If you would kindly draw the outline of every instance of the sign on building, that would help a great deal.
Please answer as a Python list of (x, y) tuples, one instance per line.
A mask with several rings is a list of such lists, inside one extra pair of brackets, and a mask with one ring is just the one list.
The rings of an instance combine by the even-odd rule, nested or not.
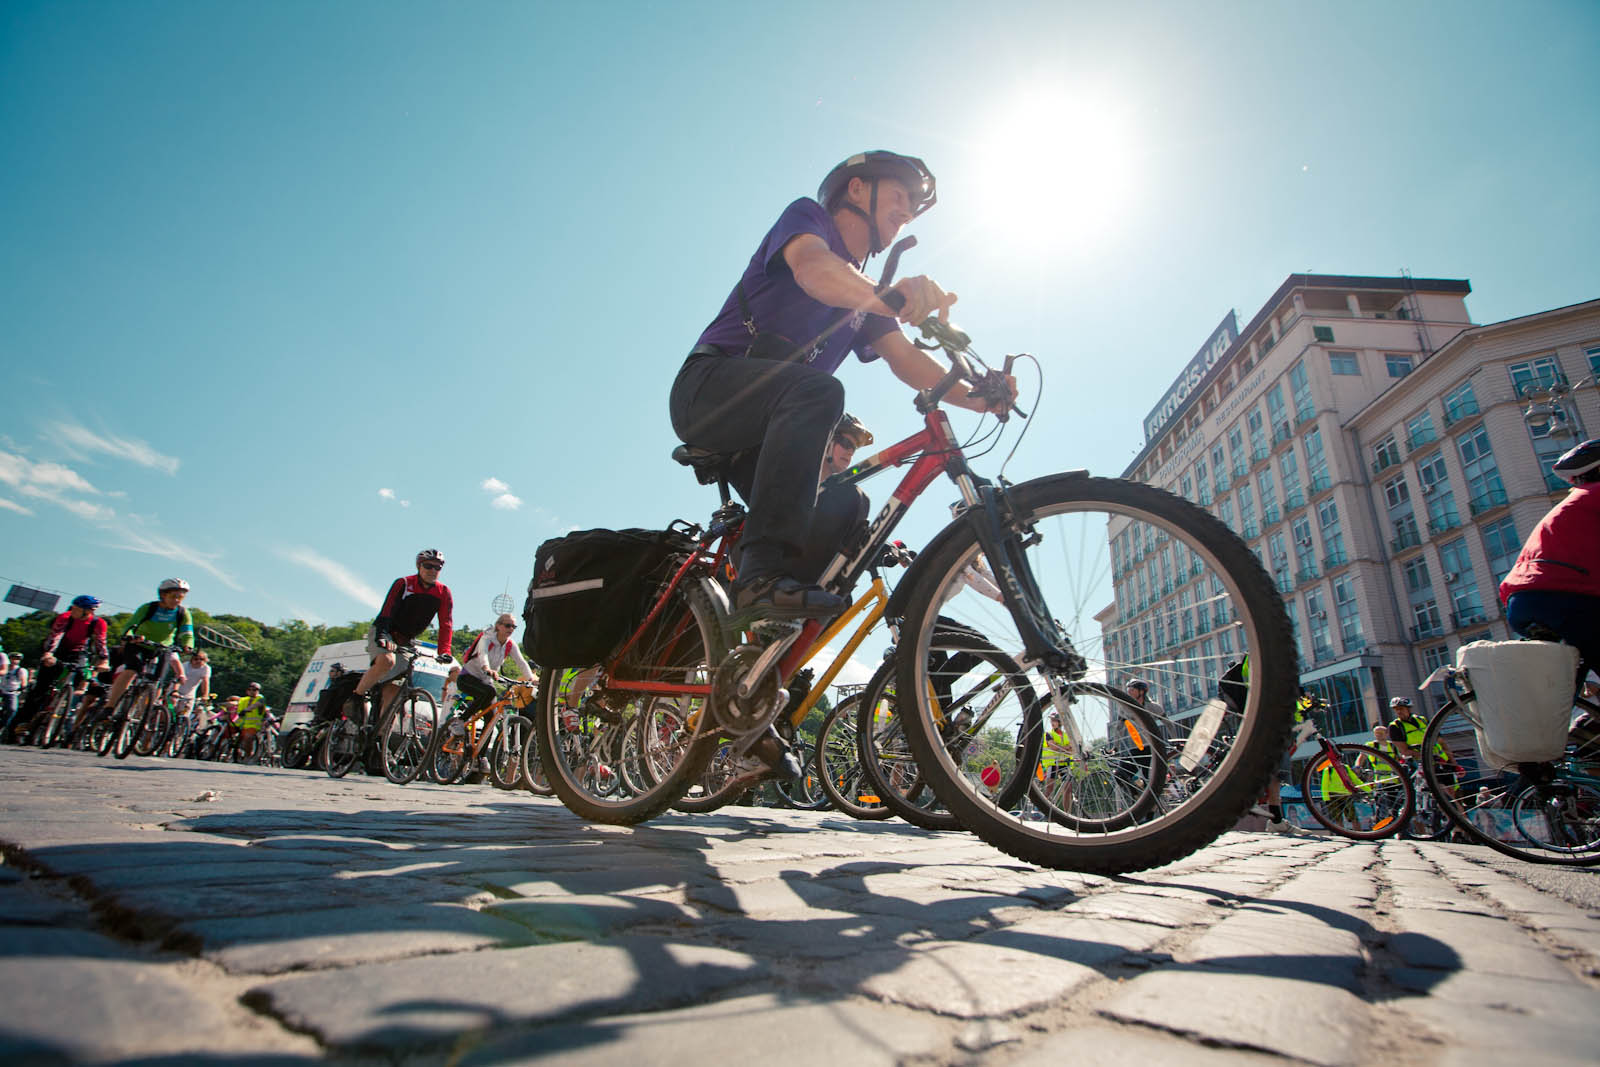
[(4, 598), (5, 602), (16, 604), (37, 611), (51, 612), (55, 610), (61, 595), (17, 584), (12, 584)]

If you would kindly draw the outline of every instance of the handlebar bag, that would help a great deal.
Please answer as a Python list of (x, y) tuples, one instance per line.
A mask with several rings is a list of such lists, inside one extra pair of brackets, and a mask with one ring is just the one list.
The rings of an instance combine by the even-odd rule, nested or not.
[(605, 662), (644, 620), (664, 578), (670, 576), (670, 560), (694, 549), (695, 541), (678, 532), (640, 529), (578, 531), (543, 543), (537, 550), (523, 614), (525, 625), (522, 648), (532, 663), (542, 668), (583, 667)]

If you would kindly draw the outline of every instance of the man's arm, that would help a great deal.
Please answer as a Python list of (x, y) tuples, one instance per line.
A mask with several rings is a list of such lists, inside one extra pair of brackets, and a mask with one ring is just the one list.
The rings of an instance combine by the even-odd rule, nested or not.
[(438, 648), (438, 658), (442, 660), (449, 657), (451, 653), (453, 630), (453, 601), (449, 589), (441, 584), (439, 590), (438, 630), (439, 635)]
[(878, 297), (875, 284), (859, 270), (830, 250), (824, 240), (815, 233), (801, 233), (790, 239), (784, 246), (781, 253), (797, 284), (812, 299), (829, 306), (872, 313), (910, 323), (920, 323), (932, 314), (947, 320), (950, 306), (957, 301), (955, 294), (947, 294), (927, 276), (917, 276), (900, 280), (891, 287), (905, 299), (898, 312)]
[[(896, 377), (919, 392), (938, 384), (948, 371), (926, 352), (918, 348), (897, 331), (893, 331), (873, 342), (873, 350), (882, 357)], [(944, 398), (945, 402), (980, 412), (988, 410), (983, 402), (971, 396), (967, 386), (957, 383)]]

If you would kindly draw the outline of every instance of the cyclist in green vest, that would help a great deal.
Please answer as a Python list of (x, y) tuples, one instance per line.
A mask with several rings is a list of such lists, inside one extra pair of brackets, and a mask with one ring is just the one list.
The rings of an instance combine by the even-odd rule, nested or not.
[[(1405, 697), (1395, 697), (1390, 700), (1390, 710), (1395, 716), (1387, 726), (1389, 739), (1397, 744), (1404, 757), (1409, 760), (1420, 759), (1421, 749), (1429, 721), (1413, 709), (1411, 701)], [(1435, 745), (1434, 753), (1437, 758), (1448, 762), (1452, 760), (1451, 753), (1440, 739)]]

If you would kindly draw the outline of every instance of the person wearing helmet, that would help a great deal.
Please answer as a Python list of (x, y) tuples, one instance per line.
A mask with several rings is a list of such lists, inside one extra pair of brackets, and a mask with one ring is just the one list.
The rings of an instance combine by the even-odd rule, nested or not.
[[(119, 666), (106, 701), (106, 707), (113, 709), (142, 666), (153, 656), (170, 646), (179, 646), (191, 652), (195, 646), (195, 636), (191, 614), (183, 602), (189, 590), (188, 582), (179, 578), (167, 578), (158, 585), (158, 599), (140, 606), (132, 615), (120, 635)], [(181, 676), (181, 662), (176, 654), (168, 653), (170, 678)]]
[(1535, 528), (1498, 589), (1511, 629), (1525, 636), (1553, 634), (1578, 649), (1589, 669), (1600, 670), (1600, 439), (1591, 439), (1563, 454), (1551, 469), (1574, 486)]
[(359, 716), (364, 714), (367, 694), (374, 686), (386, 683), (405, 669), (396, 663), (395, 644), (410, 644), (438, 619), (437, 661), (450, 664), (453, 630), (453, 601), (449, 588), (437, 579), (446, 560), (438, 549), (424, 549), (415, 556), (416, 574), (400, 576), (391, 584), (376, 618), (367, 633), (367, 650), (372, 662), (356, 685), (352, 698)]
[[(85, 668), (92, 662), (97, 670), (109, 669), (106, 621), (96, 614), (101, 601), (92, 595), (85, 594), (74, 598), (67, 610), (59, 614), (52, 622), (42, 646), (34, 676), (34, 683), (15, 719), (19, 723), (27, 723), (43, 709), (63, 670)], [(86, 684), (86, 676), (78, 682), (79, 693)], [(0, 731), (0, 740), (6, 739), (6, 731)]]
[[(894, 375), (918, 391), (939, 383), (945, 369), (901, 334), (894, 321), (916, 324), (933, 315), (945, 320), (956, 297), (925, 276), (903, 278), (881, 296), (863, 270), (868, 257), (885, 249), (905, 225), (936, 203), (935, 178), (921, 160), (881, 150), (853, 155), (827, 174), (816, 197), (791, 202), (764, 236), (717, 315), (703, 332), (676, 376), (668, 404), (674, 431), (690, 446), (732, 456), (731, 482), (748, 504), (732, 606), (744, 619), (828, 617), (845, 608), (845, 598), (818, 587), (803, 565), (825, 551), (819, 546), (833, 530), (814, 528), (817, 472), (843, 411), (844, 391), (834, 374), (852, 351), (864, 363), (881, 357)], [(949, 402), (983, 412), (986, 404), (958, 387), (948, 395)]]
[(238, 714), (235, 724), (239, 732), (239, 740), (242, 758), (248, 761), (254, 757), (256, 740), (270, 710), (262, 693), (260, 683), (253, 681), (247, 684), (246, 694), (237, 698), (237, 708)]
[(0, 650), (0, 737), (7, 735), (19, 713), (21, 698), (29, 683), (29, 672), (23, 664), (23, 656), (19, 653), (12, 656)]

